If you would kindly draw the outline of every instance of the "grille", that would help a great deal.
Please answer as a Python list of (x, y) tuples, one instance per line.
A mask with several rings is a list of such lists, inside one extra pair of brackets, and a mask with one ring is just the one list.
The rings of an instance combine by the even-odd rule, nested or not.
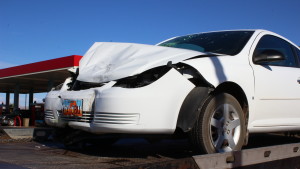
[(46, 110), (45, 113), (45, 119), (50, 119), (51, 120), (55, 119), (54, 115), (52, 110)]
[(62, 115), (62, 111), (58, 111), (58, 113), (61, 119), (65, 121), (71, 121), (82, 122), (91, 123), (93, 119), (94, 115), (94, 113), (92, 112), (85, 112), (85, 111), (83, 112), (81, 117), (75, 116), (66, 116)]
[(130, 124), (134, 125), (138, 124), (139, 120), (139, 116), (141, 116), (137, 113), (111, 113), (97, 112), (95, 115), (94, 119), (94, 123), (98, 123), (98, 124), (102, 123), (109, 124)]

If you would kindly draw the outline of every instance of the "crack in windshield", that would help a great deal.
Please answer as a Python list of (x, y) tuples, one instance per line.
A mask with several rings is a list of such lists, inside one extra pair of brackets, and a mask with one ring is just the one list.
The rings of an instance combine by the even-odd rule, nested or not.
[(214, 32), (195, 34), (178, 37), (165, 41), (157, 45), (160, 46), (179, 48), (193, 50), (208, 53), (227, 55), (235, 55), (239, 53), (243, 48), (246, 44), (254, 32), (255, 31), (224, 31), (220, 32)]

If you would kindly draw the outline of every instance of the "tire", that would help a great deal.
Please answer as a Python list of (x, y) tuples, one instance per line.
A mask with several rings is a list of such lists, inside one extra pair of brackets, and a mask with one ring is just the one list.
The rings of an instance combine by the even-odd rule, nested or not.
[(209, 153), (228, 152), (241, 149), (243, 145), (246, 134), (246, 127), (244, 114), (242, 109), (239, 103), (232, 95), (226, 93), (222, 93), (215, 96), (211, 96), (206, 102), (202, 108), (199, 116), (193, 128), (190, 132), (190, 140), (193, 145), (195, 150), (200, 153)]

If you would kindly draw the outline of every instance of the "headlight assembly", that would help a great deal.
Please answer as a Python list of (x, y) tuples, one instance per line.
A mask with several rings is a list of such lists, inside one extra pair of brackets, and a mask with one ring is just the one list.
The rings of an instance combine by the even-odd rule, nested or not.
[(152, 83), (157, 80), (165, 74), (171, 69), (171, 67), (165, 66), (161, 66), (151, 69), (150, 69), (138, 75), (128, 77), (118, 80), (114, 87), (133, 88), (137, 88), (146, 86)]

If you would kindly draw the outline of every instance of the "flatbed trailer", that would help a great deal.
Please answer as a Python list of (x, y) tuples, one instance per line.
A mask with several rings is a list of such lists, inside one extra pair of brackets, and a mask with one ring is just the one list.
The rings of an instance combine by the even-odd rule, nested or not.
[(285, 168), (289, 169), (294, 168), (300, 168), (300, 143), (291, 143), (293, 144), (288, 144), (273, 146), (258, 148), (248, 149), (240, 151), (225, 153), (213, 154), (197, 156), (193, 156), (194, 159), (199, 168), (216, 168), (214, 169), (228, 168), (274, 168), (272, 169), (279, 168)]
[(292, 143), (294, 144), (289, 144), (273, 146), (258, 148), (248, 149), (240, 151), (231, 152), (225, 153), (220, 153), (204, 155), (198, 155), (187, 158), (156, 163), (144, 164), (145, 165), (129, 166), (125, 168), (144, 169), (169, 168), (175, 169), (219, 169), (236, 168), (243, 169), (260, 168), (260, 169), (264, 168), (269, 169), (269, 168), (276, 169), (298, 169), (300, 166), (300, 143)]

